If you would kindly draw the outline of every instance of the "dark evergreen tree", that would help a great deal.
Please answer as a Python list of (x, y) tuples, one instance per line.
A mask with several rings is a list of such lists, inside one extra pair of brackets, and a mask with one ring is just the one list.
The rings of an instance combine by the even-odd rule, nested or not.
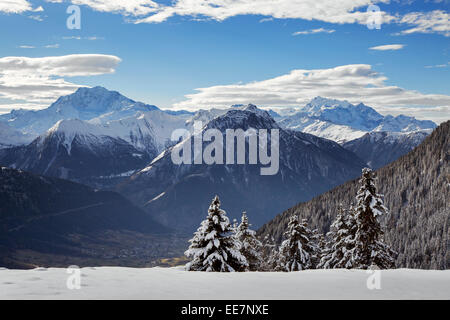
[(279, 251), (279, 262), (276, 269), (278, 271), (299, 271), (313, 268), (314, 259), (317, 252), (317, 248), (312, 239), (314, 234), (309, 230), (305, 218), (300, 224), (297, 216), (293, 215), (290, 220), (288, 225), (288, 229), (285, 233), (286, 240), (282, 244)]
[(278, 264), (279, 256), (278, 247), (273, 237), (267, 235), (264, 239), (262, 251), (262, 264), (261, 271), (265, 271), (269, 272), (271, 271), (275, 271), (276, 268)]
[(250, 226), (246, 212), (243, 212), (240, 224), (236, 228), (236, 232), (235, 236), (237, 240), (241, 245), (241, 252), (243, 256), (247, 259), (249, 271), (257, 271), (261, 269), (262, 259), (262, 244), (256, 237), (256, 232), (248, 228), (251, 227)]
[(374, 181), (374, 175), (371, 169), (365, 167), (362, 171), (362, 176), (360, 180), (360, 187), (356, 197), (357, 203), (355, 209), (355, 217), (357, 228), (356, 234), (354, 240), (354, 246), (352, 254), (353, 262), (353, 267), (363, 269), (367, 269), (374, 265), (381, 269), (394, 268), (394, 253), (383, 241), (383, 232), (378, 218), (382, 215), (388, 213), (388, 209), (384, 205), (382, 195), (378, 194), (376, 188)]
[(233, 229), (227, 216), (225, 211), (220, 208), (220, 201), (217, 195), (213, 200), (209, 208), (207, 218), (203, 221), (191, 240), (191, 244), (185, 255), (193, 260), (186, 265), (186, 270), (191, 271), (224, 272), (244, 271), (249, 267), (246, 258), (240, 253), (241, 245), (236, 239), (233, 234)]
[(354, 235), (351, 234), (350, 229), (355, 230), (355, 226), (353, 213), (345, 210), (341, 204), (338, 208), (338, 212), (336, 217), (330, 228), (330, 232), (327, 233), (328, 242), (326, 243), (326, 247), (323, 252), (318, 268), (352, 268), (352, 250), (354, 247)]
[(311, 243), (314, 249), (314, 253), (312, 257), (312, 268), (317, 269), (320, 262), (321, 257), (325, 248), (325, 239), (323, 234), (321, 233), (316, 229), (313, 229), (311, 233)]

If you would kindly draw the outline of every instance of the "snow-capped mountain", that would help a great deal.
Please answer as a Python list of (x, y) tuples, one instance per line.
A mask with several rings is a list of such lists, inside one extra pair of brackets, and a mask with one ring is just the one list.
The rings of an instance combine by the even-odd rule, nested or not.
[(331, 122), (313, 118), (304, 113), (298, 113), (296, 114), (285, 118), (281, 118), (278, 122), (284, 128), (307, 133), (335, 141), (340, 143), (358, 138), (365, 134), (367, 131), (358, 130), (346, 125), (335, 124)]
[[(227, 109), (218, 109), (200, 110), (194, 113), (182, 110), (176, 111), (161, 110), (154, 106), (134, 101), (116, 92), (100, 87), (81, 88), (72, 94), (61, 97), (47, 109), (36, 111), (14, 110), (8, 114), (0, 115), (0, 133), (1, 163), (41, 174), (48, 174), (58, 177), (64, 177), (98, 186), (97, 181), (98, 177), (128, 175), (142, 168), (148, 162), (173, 144), (171, 134), (177, 129), (186, 129), (192, 132), (195, 121), (200, 121), (204, 124), (214, 122), (217, 127), (233, 125), (225, 115), (229, 112), (235, 115), (250, 112), (267, 121), (266, 116), (270, 117), (270, 122), (283, 128), (308, 133), (342, 143), (359, 138), (368, 132), (381, 131), (407, 132), (429, 127), (434, 127), (434, 123), (403, 116), (383, 116), (364, 104), (354, 105), (344, 101), (333, 100), (317, 97), (304, 107), (300, 109), (289, 108), (266, 112), (253, 106), (234, 105)], [(107, 165), (98, 171), (95, 162), (112, 155), (118, 159), (106, 161)], [(118, 157), (118, 151), (125, 153), (123, 157)], [(93, 182), (88, 179), (88, 174), (92, 174)], [(410, 150), (408, 146), (397, 150)], [(29, 146), (24, 146), (35, 138)], [(84, 150), (77, 153), (72, 150)], [(88, 164), (92, 164), (92, 168), (88, 168)]]
[(61, 97), (49, 107), (45, 109), (36, 111), (32, 110), (16, 110), (4, 115), (0, 115), (0, 120), (7, 121), (10, 126), (23, 132), (37, 136), (41, 134), (53, 126), (60, 120), (74, 119), (89, 120), (96, 118), (101, 122), (120, 119), (134, 115), (137, 112), (144, 112), (158, 109), (156, 106), (143, 104), (130, 99), (115, 91), (110, 91), (102, 87), (87, 88), (82, 87), (72, 94)]
[(359, 138), (345, 143), (342, 146), (346, 149), (354, 152), (357, 156), (365, 161), (370, 168), (377, 169), (397, 160), (400, 157), (411, 151), (421, 143), (431, 132), (431, 130), (424, 131), (418, 131), (406, 133), (398, 132), (370, 132)]
[(157, 109), (145, 112), (138, 112), (134, 115), (123, 119), (101, 122), (105, 119), (94, 118), (86, 122), (92, 126), (96, 126), (103, 135), (121, 139), (128, 142), (137, 149), (147, 153), (150, 157), (154, 157), (173, 143), (171, 139), (172, 132), (177, 129), (191, 128), (187, 122), (191, 115), (185, 114), (173, 115)]
[(33, 138), (32, 136), (24, 134), (18, 130), (15, 129), (9, 126), (6, 122), (0, 121), (0, 149), (7, 148), (12, 146), (16, 146), (25, 144), (31, 142)]
[(119, 178), (129, 175), (149, 162), (152, 158), (148, 153), (136, 148), (131, 144), (121, 138), (108, 135), (108, 128), (91, 124), (81, 120), (74, 119), (59, 121), (45, 133), (41, 135), (28, 145), (0, 150), (0, 163), (5, 166), (25, 170), (38, 174), (67, 179), (98, 187), (104, 187), (113, 183)]
[(342, 143), (358, 138), (369, 132), (378, 131), (403, 132), (409, 132), (427, 129), (434, 129), (437, 125), (431, 121), (418, 120), (412, 117), (401, 115), (394, 117), (389, 115), (385, 116), (381, 115), (372, 108), (361, 103), (357, 105), (353, 105), (347, 101), (334, 100), (320, 97), (316, 97), (312, 101), (295, 113), (290, 115), (278, 118), (277, 120), (282, 127), (312, 134)]
[[(261, 165), (250, 165), (248, 159), (249, 145), (246, 141), (246, 164), (238, 165), (174, 164), (171, 158), (171, 151), (185, 143), (191, 143), (191, 140), (185, 140), (163, 152), (146, 167), (122, 183), (118, 190), (146, 209), (158, 222), (191, 232), (204, 217), (211, 199), (216, 194), (220, 195), (224, 207), (231, 217), (238, 217), (243, 210), (247, 211), (255, 225), (259, 225), (271, 218), (279, 211), (300, 200), (307, 200), (341, 183), (357, 176), (365, 163), (333, 141), (316, 137), (305, 133), (282, 129), (268, 113), (252, 105), (233, 108), (209, 121), (202, 129), (202, 134), (209, 129), (216, 129), (225, 134), (226, 129), (280, 129), (279, 151), (280, 157), (278, 174), (271, 176), (261, 176), (260, 171)], [(209, 144), (204, 142), (204, 147)]]
[(395, 117), (387, 114), (377, 127), (372, 130), (375, 131), (400, 132), (411, 132), (423, 130), (429, 130), (430, 132), (438, 126), (434, 122), (426, 120), (418, 120), (413, 117), (403, 115), (399, 115)]

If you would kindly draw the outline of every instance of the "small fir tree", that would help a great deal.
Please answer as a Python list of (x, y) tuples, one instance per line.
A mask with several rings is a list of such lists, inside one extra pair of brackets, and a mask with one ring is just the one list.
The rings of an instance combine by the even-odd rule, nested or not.
[(350, 230), (354, 224), (351, 214), (346, 211), (341, 204), (338, 208), (338, 213), (333, 223), (330, 228), (330, 230), (327, 234), (328, 240), (321, 259), (318, 268), (352, 268), (351, 259), (351, 252), (354, 242)]
[(276, 269), (279, 271), (299, 271), (313, 268), (313, 262), (317, 249), (312, 240), (313, 236), (312, 232), (308, 228), (305, 218), (300, 224), (297, 216), (293, 215), (290, 219), (288, 226), (288, 229), (285, 234), (286, 239), (282, 244), (279, 251), (279, 262)]
[(256, 271), (260, 270), (262, 263), (262, 244), (256, 237), (256, 232), (248, 228), (251, 227), (250, 226), (246, 212), (243, 212), (241, 222), (237, 227), (235, 236), (238, 241), (241, 245), (241, 252), (243, 256), (247, 259), (249, 271)]
[(267, 235), (264, 239), (262, 251), (262, 266), (261, 270), (264, 271), (270, 272), (271, 271), (275, 271), (277, 267), (279, 259), (279, 256), (278, 247), (273, 237)]
[(311, 243), (314, 249), (314, 252), (312, 256), (312, 268), (314, 269), (318, 268), (319, 263), (324, 250), (325, 250), (325, 239), (323, 234), (321, 233), (316, 229), (315, 229), (311, 231), (312, 236)]

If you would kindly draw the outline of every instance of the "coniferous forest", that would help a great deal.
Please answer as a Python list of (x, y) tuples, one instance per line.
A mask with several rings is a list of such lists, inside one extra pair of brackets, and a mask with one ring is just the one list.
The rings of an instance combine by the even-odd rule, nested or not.
[[(384, 203), (389, 212), (380, 216), (380, 222), (384, 227), (384, 241), (396, 252), (395, 267), (400, 268), (445, 269), (449, 268), (450, 210), (450, 175), (449, 166), (450, 152), (449, 148), (450, 126), (450, 120), (443, 123), (420, 145), (408, 154), (375, 172), (375, 180), (379, 193), (384, 195)], [(307, 202), (301, 203), (280, 214), (274, 219), (259, 229), (258, 234), (261, 238), (273, 238), (275, 242), (280, 243), (287, 228), (292, 215), (297, 215), (302, 219), (306, 219), (312, 228), (316, 228), (323, 233), (327, 233), (334, 222), (331, 233), (337, 224), (341, 223), (343, 206), (346, 210), (358, 204), (358, 200), (355, 196), (360, 186), (358, 179), (346, 183)]]
[(319, 233), (317, 229), (311, 230), (305, 218), (300, 221), (296, 214), (291, 215), (287, 228), (284, 234), (284, 240), (279, 247), (274, 243), (270, 246), (264, 245), (257, 239), (254, 231), (249, 228), (250, 224), (246, 213), (242, 213), (242, 222), (238, 225), (232, 225), (223, 209), (218, 196), (213, 199), (206, 218), (201, 224), (190, 241), (191, 244), (185, 255), (192, 260), (186, 266), (187, 271), (227, 272), (246, 271), (283, 271), (288, 272), (322, 268), (390, 269), (395, 267), (395, 258), (398, 254), (384, 242), (384, 235), (379, 218), (389, 212), (383, 203), (383, 195), (377, 193), (377, 189), (374, 182), (374, 175), (371, 169), (365, 168), (359, 181), (360, 187), (356, 195), (357, 205), (346, 210), (340, 205), (338, 214), (332, 226), (332, 230), (325, 235)]

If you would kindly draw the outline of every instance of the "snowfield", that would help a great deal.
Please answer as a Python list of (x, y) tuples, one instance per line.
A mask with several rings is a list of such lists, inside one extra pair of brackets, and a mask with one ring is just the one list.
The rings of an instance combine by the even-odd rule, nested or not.
[(402, 269), (381, 271), (381, 289), (368, 290), (367, 281), (371, 274), (362, 270), (315, 270), (287, 273), (260, 273), (256, 272), (240, 273), (221, 273), (185, 272), (182, 267), (170, 268), (146, 268), (141, 269), (114, 267), (81, 268), (81, 288), (69, 290), (66, 283), (70, 276), (64, 268), (39, 268), (31, 270), (18, 270), (0, 269), (0, 299), (176, 299), (222, 299), (226, 300), (273, 299), (450, 299), (450, 270), (445, 271)]

